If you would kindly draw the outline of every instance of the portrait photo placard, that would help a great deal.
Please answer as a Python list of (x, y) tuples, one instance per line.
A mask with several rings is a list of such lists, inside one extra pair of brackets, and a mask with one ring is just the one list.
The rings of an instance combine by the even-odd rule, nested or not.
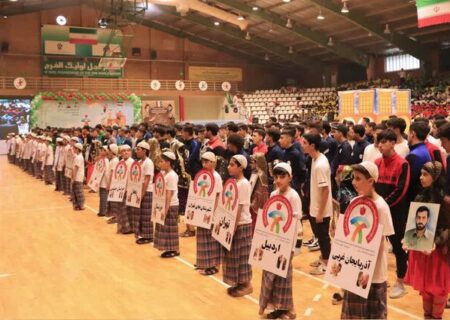
[(106, 171), (106, 161), (103, 159), (99, 159), (99, 160), (95, 162), (94, 169), (88, 183), (88, 187), (92, 190), (96, 192), (98, 192), (100, 184), (101, 181)]
[(165, 218), (167, 213), (166, 210), (166, 189), (164, 177), (162, 173), (158, 173), (155, 177), (154, 189), (152, 203), (152, 220), (157, 223), (161, 225), (165, 225)]
[(403, 241), (403, 245), (409, 250), (418, 251), (432, 251), (440, 207), (440, 204), (433, 203), (411, 202)]
[(142, 199), (142, 190), (144, 178), (142, 168), (139, 162), (135, 161), (131, 166), (129, 171), (127, 187), (126, 191), (126, 205), (131, 207), (140, 208), (141, 203)]
[(124, 199), (126, 190), (128, 170), (126, 162), (123, 160), (118, 162), (112, 174), (111, 187), (108, 194), (108, 201), (113, 202), (122, 202)]

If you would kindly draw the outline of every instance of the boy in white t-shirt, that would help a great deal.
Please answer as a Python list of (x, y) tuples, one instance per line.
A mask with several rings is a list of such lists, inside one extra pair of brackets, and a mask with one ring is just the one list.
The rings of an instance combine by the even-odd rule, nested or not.
[(73, 152), (75, 156), (73, 161), (72, 180), (72, 201), (74, 210), (85, 210), (84, 204), (85, 200), (83, 189), (83, 184), (85, 175), (84, 172), (85, 165), (84, 164), (84, 159), (82, 153), (83, 147), (80, 143), (76, 143), (73, 147)]
[(106, 197), (107, 205), (106, 217), (108, 217), (107, 224), (113, 224), (117, 222), (117, 213), (120, 207), (121, 203), (113, 202), (108, 202), (107, 200), (109, 191), (111, 187), (113, 173), (116, 167), (119, 162), (118, 153), (119, 155), (119, 147), (115, 144), (110, 144), (108, 147), (109, 152), (108, 153), (109, 163), (106, 174), (107, 178), (107, 183), (106, 185), (107, 193)]
[(395, 234), (389, 207), (383, 198), (376, 193), (374, 186), (378, 179), (378, 168), (373, 162), (363, 162), (352, 166), (353, 170), (353, 185), (360, 196), (369, 198), (375, 203), (379, 217), (379, 223), (383, 225), (383, 237), (380, 246), (377, 260), (369, 293), (367, 300), (349, 291), (344, 291), (344, 296), (341, 317), (343, 319), (387, 319), (387, 283), (388, 275), (387, 246), (386, 237)]
[(247, 167), (248, 163), (246, 157), (242, 155), (235, 155), (229, 160), (228, 171), (231, 177), (235, 178), (238, 191), (238, 209), (236, 222), (236, 226), (230, 251), (225, 250), (223, 257), (223, 281), (231, 286), (227, 291), (230, 296), (235, 297), (240, 297), (252, 293), (253, 289), (251, 284), (252, 274), (252, 268), (248, 261), (251, 249), (252, 233), (252, 221), (250, 212), (251, 194), (251, 186), (249, 181), (244, 177), (243, 172)]
[(46, 138), (45, 147), (46, 145), (44, 159), (43, 164), (45, 185), (50, 185), (53, 183), (54, 175), (52, 167), (53, 167), (54, 157), (53, 148), (51, 144), (52, 140), (52, 138), (48, 137)]
[[(116, 212), (117, 228), (117, 233), (122, 234), (129, 234), (133, 233), (133, 222), (130, 208), (126, 204), (126, 192), (125, 190), (123, 200), (120, 204)], [(128, 144), (124, 144), (119, 147), (123, 162), (124, 160), (126, 164), (126, 179), (128, 179), (128, 175), (130, 174), (130, 170), (134, 160), (131, 156), (131, 148)]]
[[(259, 302), (260, 307), (259, 314), (262, 315), (269, 304), (274, 306), (275, 310), (266, 316), (270, 319), (295, 319), (296, 315), (293, 301), (292, 278), (292, 260), (295, 250), (295, 240), (294, 242), (291, 259), (289, 263), (287, 276), (284, 278), (267, 271), (263, 271), (261, 288)], [(283, 162), (277, 164), (273, 170), (274, 183), (276, 190), (271, 193), (271, 197), (281, 195), (287, 199), (291, 205), (293, 212), (294, 219), (297, 219), (298, 233), (302, 232), (302, 226), (300, 218), (302, 214), (302, 205), (301, 200), (297, 192), (290, 187), (292, 176), (292, 167), (288, 164)]]
[(109, 164), (109, 160), (107, 156), (108, 154), (108, 146), (102, 146), (104, 147), (99, 150), (99, 157), (96, 161), (102, 161), (102, 159), (105, 163), (105, 171), (99, 185), (99, 212), (96, 214), (100, 217), (106, 216), (107, 210), (107, 200), (108, 192), (107, 188), (108, 184), (108, 180), (109, 170), (108, 172)]

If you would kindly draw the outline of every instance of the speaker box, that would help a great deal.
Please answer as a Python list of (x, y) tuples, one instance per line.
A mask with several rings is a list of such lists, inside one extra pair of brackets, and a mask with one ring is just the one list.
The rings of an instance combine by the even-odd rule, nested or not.
[(132, 48), (132, 56), (141, 56), (141, 48)]
[(5, 53), (7, 53), (9, 50), (9, 43), (7, 42), (2, 42), (0, 48), (0, 52)]
[(157, 51), (155, 50), (150, 50), (150, 59), (153, 60), (157, 59)]

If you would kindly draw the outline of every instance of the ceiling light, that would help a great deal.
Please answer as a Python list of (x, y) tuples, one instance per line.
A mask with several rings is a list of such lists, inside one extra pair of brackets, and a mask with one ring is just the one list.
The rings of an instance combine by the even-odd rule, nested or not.
[(5, 15), (5, 16), (2, 17), (5, 19), (9, 18)]
[(253, 11), (257, 11), (260, 9), (258, 7), (254, 6), (252, 8)]
[(349, 10), (347, 5), (347, 1), (343, 1), (343, 6), (341, 10), (341, 13), (345, 13), (343, 14), (349, 13)]
[(327, 46), (328, 45), (329, 46), (333, 46), (334, 45), (333, 40), (334, 39), (330, 36), (328, 40)]
[(389, 26), (389, 24), (387, 24), (385, 25), (384, 34), (390, 34), (391, 32)]
[(290, 0), (282, 0), (284, 3), (288, 3), (292, 1)]
[(66, 25), (67, 21), (66, 17), (62, 15), (60, 15), (56, 17), (56, 22), (57, 24), (62, 26)]
[(289, 46), (288, 54), (289, 52), (289, 54), (293, 54), (294, 53), (293, 46)]
[(325, 18), (322, 13), (322, 11), (320, 8), (319, 15), (317, 16), (317, 20), (324, 20)]
[(249, 32), (247, 32), (245, 38), (245, 40), (249, 40), (247, 41), (251, 40), (251, 37)]
[(292, 28), (293, 26), (291, 21), (292, 20), (288, 18), (287, 20), (286, 27), (288, 28)]
[(266, 52), (264, 59), (265, 61), (269, 61), (269, 57), (267, 53)]
[(8, 0), (11, 2), (17, 2), (19, 0)]
[(220, 26), (220, 22), (216, 21), (214, 23), (215, 26)]
[(242, 21), (246, 19), (240, 14), (239, 15), (237, 18), (238, 21)]

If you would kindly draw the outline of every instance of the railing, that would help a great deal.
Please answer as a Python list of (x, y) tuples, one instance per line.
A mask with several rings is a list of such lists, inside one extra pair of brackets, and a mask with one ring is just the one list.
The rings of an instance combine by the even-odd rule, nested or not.
[[(68, 78), (30, 77), (25, 77), (27, 84), (25, 89), (41, 91), (50, 91), (73, 90), (98, 92), (99, 91), (117, 91), (132, 92), (151, 91), (155, 92), (162, 91), (177, 91), (175, 84), (177, 80), (159, 80), (161, 86), (159, 90), (152, 90), (150, 86), (152, 79), (111, 79), (89, 78)], [(15, 77), (0, 77), (0, 89), (15, 89), (14, 84)], [(222, 82), (214, 81), (206, 81), (208, 85), (206, 92), (223, 92), (222, 87)], [(185, 86), (184, 91), (195, 91), (202, 92), (199, 88), (199, 82), (195, 81), (183, 80)], [(231, 86), (231, 92), (236, 92), (240, 90), (237, 82), (230, 82)]]

